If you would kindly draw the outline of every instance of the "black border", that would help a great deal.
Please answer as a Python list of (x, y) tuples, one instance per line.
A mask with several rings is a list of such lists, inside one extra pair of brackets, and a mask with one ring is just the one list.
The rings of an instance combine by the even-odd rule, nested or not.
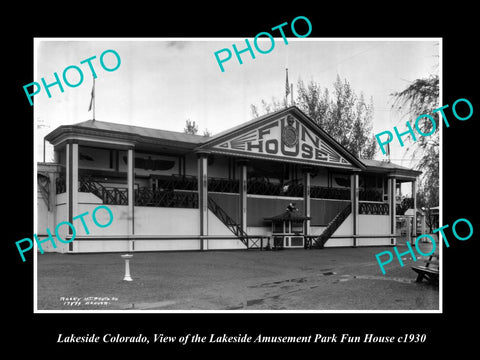
[[(13, 20), (2, 25), (7, 36), (4, 69), (7, 74), (7, 85), (3, 93), (7, 98), (3, 105), (9, 113), (4, 118), (5, 133), (9, 135), (4, 147), (4, 188), (6, 211), (4, 247), (8, 270), (4, 275), (7, 280), (4, 311), (11, 319), (6, 327), (7, 337), (4, 341), (10, 349), (21, 350), (27, 343), (32, 350), (47, 354), (62, 352), (66, 356), (85, 352), (91, 355), (94, 350), (107, 350), (109, 354), (127, 349), (128, 345), (92, 344), (56, 344), (58, 333), (101, 334), (110, 332), (131, 335), (161, 333), (179, 336), (185, 333), (216, 334), (234, 334), (295, 335), (345, 333), (360, 335), (371, 332), (383, 336), (417, 333), (428, 334), (425, 344), (403, 344), (401, 356), (426, 354), (433, 355), (458, 344), (464, 352), (475, 343), (475, 323), (471, 321), (476, 309), (476, 258), (478, 254), (478, 206), (476, 163), (478, 92), (473, 91), (477, 79), (476, 30), (475, 7), (464, 4), (409, 4), (405, 2), (376, 6), (360, 3), (326, 7), (325, 3), (310, 3), (301, 10), (294, 4), (276, 2), (264, 11), (244, 3), (201, 4), (197, 10), (185, 3), (181, 10), (158, 3), (134, 4), (111, 3), (104, 11), (92, 3), (70, 7), (47, 7), (43, 3), (41, 10), (29, 5), (19, 13), (9, 7)], [(312, 37), (443, 37), (443, 104), (451, 104), (459, 98), (467, 98), (474, 106), (474, 116), (467, 121), (450, 121), (451, 127), (443, 130), (443, 224), (452, 224), (457, 218), (468, 218), (474, 226), (474, 236), (466, 242), (451, 240), (449, 249), (444, 247), (444, 314), (140, 314), (33, 314), (33, 257), (30, 252), (25, 263), (21, 262), (14, 241), (33, 235), (32, 183), (33, 179), (33, 109), (26, 101), (22, 86), (33, 81), (33, 37), (253, 37), (258, 33), (300, 15), (308, 17), (313, 25)], [(298, 351), (319, 350), (350, 351), (362, 347), (367, 355), (391, 356), (394, 345), (374, 344), (288, 344)], [(208, 349), (228, 355), (221, 350), (236, 350), (242, 345), (224, 344), (184, 346), (183, 345), (133, 346), (141, 355), (146, 350), (157, 356), (168, 356), (167, 349), (179, 352)], [(255, 352), (266, 347), (284, 352), (287, 344), (251, 345), (241, 347)]]

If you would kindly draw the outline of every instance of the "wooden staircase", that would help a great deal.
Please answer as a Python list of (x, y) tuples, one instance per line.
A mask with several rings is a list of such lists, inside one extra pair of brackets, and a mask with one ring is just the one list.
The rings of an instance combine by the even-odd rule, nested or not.
[(351, 212), (351, 204), (348, 204), (343, 210), (336, 215), (328, 225), (326, 229), (320, 234), (318, 238), (314, 239), (313, 240), (309, 248), (315, 248), (319, 249), (323, 248), (325, 244), (330, 238), (333, 234), (345, 220)]
[(248, 248), (248, 236), (247, 234), (238, 223), (237, 223), (226, 213), (224, 209), (217, 204), (213, 199), (209, 197), (208, 200), (208, 207), (222, 222), (228, 227), (231, 232), (241, 240), (244, 245)]

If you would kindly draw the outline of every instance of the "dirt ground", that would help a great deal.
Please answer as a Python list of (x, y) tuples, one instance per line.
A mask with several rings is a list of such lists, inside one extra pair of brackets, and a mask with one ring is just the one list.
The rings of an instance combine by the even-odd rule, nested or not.
[[(297, 249), (272, 251), (247, 250), (241, 251), (175, 252), (135, 253), (130, 261), (132, 282), (123, 281), (125, 266), (120, 254), (37, 254), (37, 302), (38, 310), (100, 310), (104, 311), (161, 310), (227, 310), (234, 311), (257, 310), (261, 311), (272, 310), (439, 310), (439, 287), (424, 282), (415, 283), (416, 274), (411, 268), (415, 263), (409, 254), (402, 256), (405, 266), (401, 267), (395, 256), (393, 261), (385, 266), (386, 274), (382, 274), (374, 254), (387, 250), (393, 251), (392, 247), (365, 247), (361, 248), (327, 248), (320, 250)], [(406, 246), (399, 246), (399, 252), (407, 251)], [(422, 251), (428, 253), (428, 243)]]

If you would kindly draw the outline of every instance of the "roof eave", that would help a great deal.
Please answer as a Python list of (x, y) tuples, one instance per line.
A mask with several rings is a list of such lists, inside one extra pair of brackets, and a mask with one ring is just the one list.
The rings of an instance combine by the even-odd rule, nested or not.
[[(49, 141), (50, 143), (55, 144), (58, 139), (76, 135), (91, 136), (97, 136), (100, 132), (103, 137), (120, 140), (129, 141), (137, 145), (143, 144), (144, 145), (159, 145), (171, 147), (173, 149), (179, 149), (191, 151), (198, 146), (198, 143), (178, 140), (165, 139), (150, 137), (142, 135), (103, 129), (96, 129), (73, 125), (62, 125), (45, 136), (45, 140)], [(63, 142), (64, 138), (60, 141)]]

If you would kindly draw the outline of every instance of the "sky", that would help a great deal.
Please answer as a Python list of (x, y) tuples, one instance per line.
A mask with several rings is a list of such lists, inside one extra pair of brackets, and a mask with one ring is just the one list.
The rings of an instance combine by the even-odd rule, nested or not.
[[(63, 69), (74, 64), (82, 70), (84, 78), (78, 87), (68, 87), (62, 81), (64, 93), (56, 86), (50, 87), (51, 99), (43, 88), (34, 98), (34, 117), (36, 124), (36, 137), (37, 161), (43, 161), (43, 137), (61, 125), (73, 124), (92, 119), (92, 112), (87, 111), (90, 103), (93, 79), (87, 63), (79, 64), (83, 60), (96, 56), (91, 62), (97, 74), (95, 81), (95, 120), (183, 132), (186, 119), (195, 121), (202, 135), (204, 128), (215, 134), (252, 119), (251, 104), (260, 106), (262, 98), (268, 102), (273, 98), (282, 100), (285, 95), (285, 69), (288, 68), (289, 81), (294, 84), (294, 99), (298, 80), (318, 82), (321, 87), (332, 89), (337, 75), (348, 81), (357, 94), (363, 93), (365, 99), (373, 98), (374, 107), (373, 134), (386, 130), (393, 131), (393, 125), (402, 130), (406, 122), (415, 120), (392, 109), (392, 92), (404, 90), (412, 81), (440, 72), (441, 46), (438, 38), (411, 38), (397, 39), (371, 38), (357, 39), (287, 38), (288, 44), (281, 38), (275, 38), (275, 46), (268, 54), (261, 54), (253, 47), (253, 39), (249, 39), (255, 54), (254, 60), (248, 52), (241, 54), (243, 65), (238, 62), (232, 48), (233, 43), (240, 50), (245, 48), (245, 38), (191, 38), (65, 39), (35, 38), (34, 81), (40, 83), (43, 77), (47, 84), (54, 82), (54, 71), (62, 79)], [(102, 68), (99, 59), (105, 50), (115, 50), (121, 58), (121, 63), (117, 70), (109, 72)], [(391, 162), (410, 167), (414, 165), (398, 141), (391, 144)], [(213, 53), (227, 47), (232, 53), (232, 58), (223, 64), (225, 71), (221, 71)], [(106, 53), (103, 59), (107, 68), (115, 68), (116, 60), (112, 53)], [(67, 79), (74, 84), (81, 81), (75, 70), (68, 70)], [(270, 40), (260, 38), (259, 47), (267, 50), (271, 45)], [(53, 161), (52, 147), (47, 142), (46, 161)], [(383, 159), (379, 148), (376, 159)]]

